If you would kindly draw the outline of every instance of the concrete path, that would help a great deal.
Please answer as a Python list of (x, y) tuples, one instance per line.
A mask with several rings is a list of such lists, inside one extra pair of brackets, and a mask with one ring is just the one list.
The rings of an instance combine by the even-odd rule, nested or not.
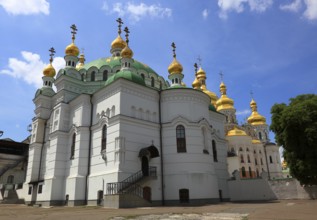
[(150, 219), (157, 220), (196, 220), (200, 219), (207, 220), (239, 220), (288, 220), (317, 220), (317, 200), (282, 200), (282, 201), (259, 203), (224, 203), (195, 207), (161, 207), (145, 208), (123, 209), (110, 209), (99, 207), (62, 207), (40, 208), (29, 207), (24, 205), (0, 205), (0, 220), (39, 220), (43, 219), (54, 220), (60, 220), (64, 219), (69, 220), (102, 220), (109, 219), (118, 220), (129, 219), (146, 220)]

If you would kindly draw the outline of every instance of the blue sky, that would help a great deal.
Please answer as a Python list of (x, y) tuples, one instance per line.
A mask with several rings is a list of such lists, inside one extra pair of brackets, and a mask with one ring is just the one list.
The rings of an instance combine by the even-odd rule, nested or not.
[(224, 73), (224, 81), (227, 86), (228, 96), (234, 99), (239, 121), (241, 122), (250, 115), (250, 90), (254, 93), (254, 98), (257, 102), (259, 113), (265, 116), (269, 124), (271, 120), (270, 110), (273, 103), (288, 103), (289, 98), (306, 93), (317, 93), (317, 1), (313, 0), (187, 0), (141, 1), (83, 0), (79, 1), (71, 0), (0, 0), (0, 28), (1, 32), (0, 63), (0, 130), (4, 131), (2, 138), (10, 138), (20, 142), (28, 136), (27, 125), (31, 123), (34, 116), (34, 105), (32, 100), (36, 91), (42, 84), (42, 70), (49, 62), (49, 48), (53, 46), (57, 52), (53, 64), (57, 70), (62, 67), (65, 47), (71, 42), (70, 26), (76, 23), (78, 30), (75, 43), (80, 48), (84, 48), (87, 62), (103, 57), (110, 56), (110, 45), (117, 35), (117, 18), (121, 17), (130, 30), (130, 46), (134, 52), (134, 58), (149, 65), (158, 73), (167, 79), (168, 74), (167, 69), (172, 60), (171, 41), (176, 43), (177, 58), (184, 68), (184, 82), (190, 87), (194, 79), (194, 64), (199, 56), (202, 58), (201, 64), (207, 75), (207, 88), (219, 95), (220, 71)]

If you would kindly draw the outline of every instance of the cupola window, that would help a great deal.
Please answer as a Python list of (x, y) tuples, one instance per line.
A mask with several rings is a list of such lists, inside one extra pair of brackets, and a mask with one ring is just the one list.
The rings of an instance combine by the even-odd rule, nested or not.
[(94, 70), (91, 74), (91, 81), (95, 81), (95, 72)]
[(154, 81), (154, 77), (151, 77), (151, 87), (154, 87), (155, 83)]
[(103, 81), (106, 81), (108, 78), (108, 72), (109, 71), (105, 70), (103, 72)]

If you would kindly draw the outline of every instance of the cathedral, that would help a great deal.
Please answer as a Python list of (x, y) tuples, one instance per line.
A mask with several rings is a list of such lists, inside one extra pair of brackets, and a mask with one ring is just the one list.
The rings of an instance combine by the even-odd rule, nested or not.
[(228, 97), (225, 84), (221, 82), (220, 88), (221, 98), (206, 88), (206, 72), (196, 64), (195, 79), (190, 89), (183, 82), (183, 67), (176, 57), (176, 45), (172, 43), (171, 63), (167, 69), (169, 74), (167, 80), (147, 65), (135, 59), (133, 48), (129, 48), (129, 29), (125, 28), (125, 41), (121, 36), (122, 20), (118, 19), (118, 35), (111, 44), (109, 57), (105, 57), (85, 63), (85, 57), (79, 50), (75, 43), (77, 29), (75, 25), (71, 25), (72, 41), (65, 49), (65, 67), (56, 71), (52, 65), (55, 49), (50, 49), (50, 63), (43, 71), (43, 86), (37, 90), (33, 101), (35, 105), (35, 115), (33, 119), (26, 179), (23, 187), (26, 204), (39, 204), (44, 206), (61, 205), (100, 205), (117, 208), (161, 205), (204, 204), (231, 200), (227, 180), (232, 177), (232, 172), (237, 170), (242, 178), (258, 178), (263, 171), (270, 173), (272, 177), (277, 177), (281, 174), (278, 147), (268, 141), (268, 126), (264, 117), (257, 112), (257, 105), (255, 101), (251, 101), (252, 114), (245, 125), (238, 125), (235, 114), (234, 101)]

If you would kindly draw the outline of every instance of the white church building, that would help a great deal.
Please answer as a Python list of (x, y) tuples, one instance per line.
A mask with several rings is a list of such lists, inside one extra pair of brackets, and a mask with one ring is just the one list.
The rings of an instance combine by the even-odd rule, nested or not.
[[(72, 26), (72, 43), (65, 48), (65, 67), (56, 73), (52, 63), (55, 51), (52, 47), (50, 63), (43, 71), (43, 87), (37, 90), (34, 100), (35, 108), (35, 116), (32, 123), (31, 142), (29, 148), (29, 157), (26, 180), (23, 186), (26, 204), (57, 205), (103, 205), (107, 207), (130, 207), (154, 205), (204, 204), (230, 200), (227, 181), (229, 177), (228, 164), (228, 126), (235, 123), (226, 113), (226, 107), (231, 107), (222, 97), (218, 99), (214, 92), (207, 91), (205, 83), (206, 75), (202, 69), (196, 70), (196, 77), (192, 88), (186, 87), (183, 81), (183, 66), (176, 60), (175, 43), (172, 44), (173, 54), (172, 62), (168, 68), (168, 81), (145, 64), (136, 60), (132, 50), (129, 46), (129, 31), (126, 27), (126, 41), (121, 38), (121, 19), (118, 19), (119, 29), (117, 38), (112, 42), (109, 57), (102, 58), (86, 63), (84, 54), (79, 54), (79, 50), (75, 43), (76, 25)], [(241, 171), (241, 166), (235, 168)], [(254, 166), (252, 172), (256, 172)]]

